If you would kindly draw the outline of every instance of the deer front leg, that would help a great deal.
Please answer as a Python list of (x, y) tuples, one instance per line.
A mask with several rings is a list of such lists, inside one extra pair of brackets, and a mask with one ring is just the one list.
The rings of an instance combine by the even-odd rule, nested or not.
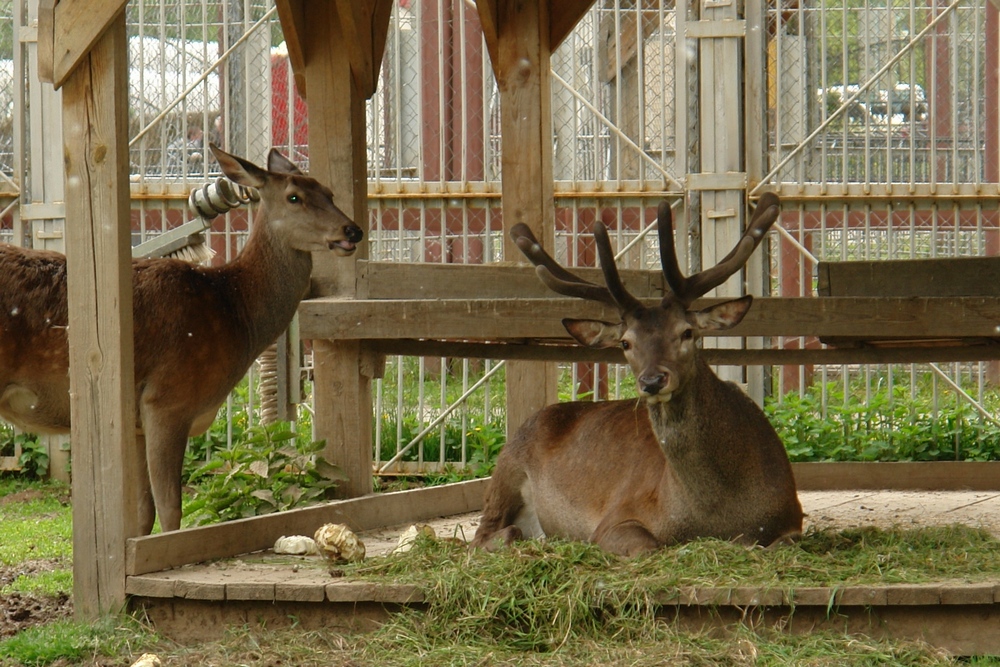
[(151, 534), (155, 520), (155, 509), (147, 460), (146, 443), (144, 434), (137, 432), (136, 437), (137, 456), (135, 457), (136, 467), (133, 477), (135, 483), (133, 489), (133, 496), (129, 501), (136, 511), (137, 522), (136, 527), (140, 535), (146, 535)]
[(630, 557), (656, 550), (662, 545), (643, 524), (636, 520), (615, 521), (611, 522), (605, 519), (596, 530), (589, 540), (605, 550), (623, 556)]
[(191, 426), (191, 421), (157, 413), (147, 407), (142, 414), (146, 445), (147, 463), (156, 512), (159, 516), (161, 530), (165, 532), (179, 529), (181, 518), (181, 480), (184, 455)]

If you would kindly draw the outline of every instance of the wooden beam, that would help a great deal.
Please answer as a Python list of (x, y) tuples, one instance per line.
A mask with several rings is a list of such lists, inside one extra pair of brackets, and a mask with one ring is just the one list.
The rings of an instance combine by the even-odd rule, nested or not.
[(477, 0), (476, 4), (480, 19), (481, 28), (494, 71), (496, 71), (498, 63), (499, 40), (498, 11), (497, 3), (503, 0)]
[(549, 13), (552, 18), (550, 28), (550, 46), (554, 51), (572, 31), (580, 20), (590, 9), (595, 0), (550, 0), (550, 9)]
[(1000, 257), (963, 257), (926, 259), (830, 262), (819, 262), (817, 292), (822, 296), (882, 296), (905, 297), (990, 296), (1000, 294)]
[[(365, 232), (368, 226), (365, 97), (351, 66), (350, 45), (344, 34), (346, 28), (340, 21), (342, 15), (332, 3), (309, 4), (309, 20), (302, 35), (306, 78), (309, 91), (309, 121), (310, 169), (314, 177), (330, 186), (339, 204)], [(314, 428), (317, 438), (327, 441), (324, 457), (343, 468), (350, 480), (338, 487), (338, 493), (345, 497), (361, 496), (371, 492), (373, 451), (372, 428), (371, 374), (356, 341), (321, 341), (314, 343), (314, 390), (316, 409)], [(334, 257), (331, 252), (314, 254), (313, 279), (324, 283), (324, 289), (352, 299), (356, 293), (356, 260), (364, 258), (369, 244), (363, 243), (353, 258)]]
[[(138, 515), (125, 509), (137, 506), (136, 497), (149, 485), (136, 447), (135, 420), (129, 190), (128, 173), (127, 40), (124, 15), (121, 11), (78, 66), (71, 69), (62, 91), (66, 173), (66, 235), (68, 283), (71, 410), (73, 452), (74, 602), (77, 615), (85, 620), (120, 609), (125, 596), (124, 539), (137, 535)], [(100, 16), (103, 5), (91, 10)], [(78, 3), (64, 3), (78, 10)]]
[(303, 534), (311, 537), (317, 528), (326, 523), (345, 523), (355, 532), (423, 521), (436, 517), (477, 511), (481, 509), (487, 480), (483, 479), (409, 491), (379, 494), (269, 515), (162, 534), (135, 538), (128, 541), (128, 575), (139, 575), (214, 559), (230, 557), (271, 548), (277, 538), (283, 535)]
[(371, 30), (372, 0), (335, 0), (336, 13), (339, 21), (340, 29), (339, 38), (343, 41), (343, 45), (359, 90), (363, 92), (366, 98), (370, 95), (369, 90), (374, 91), (374, 72), (372, 52), (372, 34)]
[[(302, 337), (347, 339), (440, 338), (479, 340), (506, 340), (522, 338), (563, 338), (566, 334), (559, 321), (564, 316), (618, 321), (617, 311), (597, 303), (561, 297), (546, 299), (459, 299), (349, 300), (328, 298), (304, 300), (299, 308)], [(934, 297), (912, 298), (890, 297), (758, 297), (741, 324), (723, 333), (727, 337), (778, 336), (832, 336), (903, 339), (952, 339), (971, 338), (992, 339), (1000, 337), (1000, 297)], [(693, 307), (704, 309), (722, 299), (701, 299)], [(657, 301), (645, 298), (647, 305)]]
[(302, 35), (305, 30), (305, 12), (303, 0), (276, 0), (276, 6), (286, 45), (297, 91), (302, 98), (306, 100), (306, 92), (305, 65), (302, 42)]
[(116, 18), (120, 18), (128, 0), (41, 0), (39, 7), (39, 25), (38, 42), (39, 76), (42, 81), (53, 84), (57, 89), (63, 86), (71, 72), (82, 62), (101, 36)]
[[(869, 346), (838, 348), (800, 349), (770, 348), (736, 349), (704, 348), (700, 355), (708, 364), (724, 366), (837, 365), (867, 363), (877, 364), (986, 361), (1000, 359), (1000, 343), (994, 342), (989, 344), (973, 345), (873, 347)], [(594, 349), (581, 346), (570, 339), (559, 339), (480, 342), (422, 339), (384, 339), (367, 341), (363, 344), (374, 355), (392, 355), (540, 361), (626, 363), (622, 351), (616, 348)]]
[[(517, 223), (527, 224), (546, 248), (554, 248), (553, 153), (551, 115), (551, 60), (549, 3), (506, 1), (496, 7), (498, 44), (493, 65), (500, 91), (502, 151), (502, 203), (504, 227), (507, 231)], [(507, 415), (507, 433), (511, 436), (523, 422), (541, 407), (557, 400), (557, 375), (555, 365), (533, 362), (515, 362), (508, 364), (506, 371)], [(507, 233), (505, 239), (505, 257), (513, 261), (525, 261)]]

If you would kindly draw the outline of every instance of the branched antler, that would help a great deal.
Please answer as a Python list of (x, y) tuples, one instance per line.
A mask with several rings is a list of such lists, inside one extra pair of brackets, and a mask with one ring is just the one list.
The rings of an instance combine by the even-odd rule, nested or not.
[(720, 285), (742, 268), (764, 237), (766, 233), (777, 218), (779, 211), (779, 199), (774, 193), (765, 193), (760, 199), (746, 231), (734, 248), (715, 266), (685, 278), (680, 270), (674, 243), (672, 216), (669, 204), (665, 201), (658, 207), (658, 232), (660, 244), (661, 265), (666, 281), (678, 299), (686, 305), (690, 305), (693, 301)]

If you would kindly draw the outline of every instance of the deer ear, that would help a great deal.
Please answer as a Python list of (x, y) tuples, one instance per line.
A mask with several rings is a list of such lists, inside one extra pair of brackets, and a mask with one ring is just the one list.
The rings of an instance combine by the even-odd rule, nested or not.
[(260, 188), (266, 184), (267, 178), (267, 173), (259, 167), (248, 161), (223, 151), (217, 146), (210, 143), (209, 145), (223, 172), (230, 180), (244, 186)]
[(737, 299), (721, 303), (706, 309), (693, 313), (697, 328), (702, 331), (716, 331), (729, 329), (737, 325), (744, 317), (752, 304), (753, 295), (747, 295)]
[(301, 171), (296, 165), (283, 155), (276, 149), (272, 148), (269, 152), (268, 157), (268, 170), (272, 172), (286, 174), (302, 175)]
[(567, 318), (562, 320), (563, 325), (573, 338), (585, 346), (596, 348), (618, 347), (625, 328), (623, 323), (613, 324), (595, 320), (580, 320)]

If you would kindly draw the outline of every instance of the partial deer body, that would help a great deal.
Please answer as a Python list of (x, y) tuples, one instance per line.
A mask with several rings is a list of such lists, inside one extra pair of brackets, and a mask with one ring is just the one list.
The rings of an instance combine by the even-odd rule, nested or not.
[(691, 310), (691, 303), (741, 269), (777, 215), (777, 197), (765, 194), (741, 242), (719, 265), (688, 278), (681, 274), (673, 248), (672, 223), (669, 204), (660, 205), (658, 228), (662, 267), (671, 291), (658, 306), (646, 307), (622, 287), (606, 230), (599, 225), (595, 234), (607, 288), (585, 282), (559, 266), (538, 244), (526, 226), (518, 225), (511, 232), (545, 284), (560, 294), (596, 300), (619, 308), (620, 323), (566, 319), (562, 323), (578, 342), (593, 347), (621, 346), (637, 380), (640, 400), (562, 403), (546, 407), (529, 419), (501, 452), (486, 497), (482, 520), (471, 546), (492, 549), (519, 538), (546, 536), (593, 542), (610, 552), (631, 555), (704, 536), (765, 545), (801, 534), (802, 513), (786, 451), (761, 409), (736, 385), (720, 380), (699, 356), (698, 337), (735, 326), (748, 311), (753, 297), (742, 297), (702, 310)]
[[(225, 175), (236, 183), (259, 189), (261, 200), (250, 235), (242, 252), (231, 263), (218, 267), (202, 267), (174, 259), (146, 259), (133, 261), (134, 354), (138, 440), (148, 477), (137, 506), (140, 530), (149, 534), (158, 511), (163, 531), (180, 528), (182, 463), (188, 437), (206, 431), (225, 399), (260, 353), (286, 329), (309, 286), (313, 251), (332, 251), (341, 256), (351, 255), (364, 234), (333, 202), (331, 190), (301, 172), (274, 149), (269, 155), (267, 170), (212, 147)], [(0, 417), (23, 429), (35, 432), (69, 432), (70, 403), (68, 371), (66, 263), (63, 254), (0, 245)]]

